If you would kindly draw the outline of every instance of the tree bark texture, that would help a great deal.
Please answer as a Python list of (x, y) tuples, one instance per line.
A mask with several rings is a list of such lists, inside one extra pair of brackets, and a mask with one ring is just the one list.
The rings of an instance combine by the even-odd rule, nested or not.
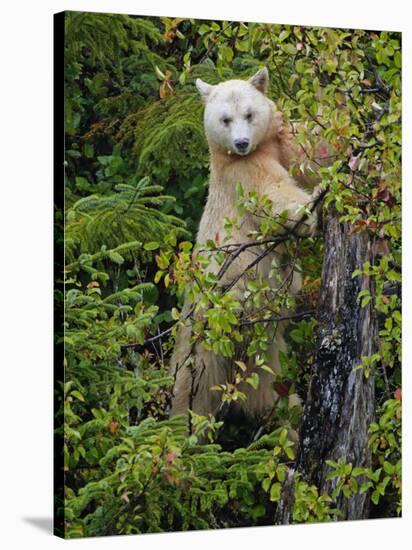
[[(318, 323), (318, 336), (316, 345), (314, 366), (302, 422), (296, 469), (306, 481), (317, 486), (320, 493), (331, 494), (338, 480), (325, 480), (330, 468), (324, 460), (337, 460), (341, 458), (357, 467), (368, 467), (370, 463), (370, 453), (368, 447), (368, 428), (374, 415), (374, 381), (372, 373), (366, 379), (362, 369), (354, 370), (362, 361), (362, 356), (369, 356), (377, 351), (377, 323), (373, 300), (362, 309), (356, 297), (362, 289), (369, 289), (373, 297), (372, 279), (362, 276), (352, 277), (353, 270), (361, 268), (366, 261), (372, 262), (373, 249), (370, 237), (366, 232), (352, 234), (349, 225), (339, 223), (337, 213), (329, 213), (324, 220), (324, 236), (325, 240), (321, 287), (317, 317)], [(368, 516), (369, 499), (367, 493), (355, 495), (348, 499), (344, 497), (338, 499), (337, 506), (342, 511), (344, 519), (361, 519)], [(275, 523), (289, 523), (291, 518), (290, 507), (281, 502)], [(290, 488), (285, 487), (286, 499)]]

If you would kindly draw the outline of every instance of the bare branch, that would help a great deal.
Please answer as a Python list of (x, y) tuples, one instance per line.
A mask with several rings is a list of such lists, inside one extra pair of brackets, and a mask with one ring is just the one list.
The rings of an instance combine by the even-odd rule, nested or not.
[[(243, 272), (232, 280), (224, 289), (224, 293), (227, 293), (240, 279), (244, 274), (257, 264), (265, 257), (269, 254), (280, 244), (289, 240), (292, 236), (296, 238), (301, 238), (296, 232), (300, 226), (304, 223), (309, 215), (305, 212), (301, 217), (285, 234), (269, 239), (262, 241), (256, 241), (234, 245), (223, 245), (227, 247), (232, 246), (237, 246), (237, 250), (230, 252), (228, 256), (216, 276), (220, 281), (232, 263), (238, 258), (240, 254), (251, 247), (260, 246), (267, 244), (271, 245), (252, 261), (248, 265)], [(145, 340), (143, 344), (134, 343), (130, 344), (121, 345), (121, 354), (128, 350), (133, 351), (137, 351), (140, 349), (144, 349), (147, 345), (160, 340), (171, 333), (175, 325), (172, 326), (156, 335)], [(315, 198), (309, 208), (311, 214), (323, 199), (328, 190), (325, 188)], [(190, 318), (194, 311), (196, 305), (192, 304), (188, 312), (182, 319), (184, 321)], [(212, 287), (215, 288), (218, 282)]]

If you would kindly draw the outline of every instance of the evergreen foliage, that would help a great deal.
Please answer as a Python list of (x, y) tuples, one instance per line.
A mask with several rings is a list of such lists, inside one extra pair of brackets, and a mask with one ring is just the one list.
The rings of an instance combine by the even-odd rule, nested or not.
[(148, 243), (154, 236), (163, 242), (168, 235), (179, 237), (187, 235), (182, 221), (176, 217), (161, 211), (159, 207), (176, 201), (175, 197), (160, 194), (163, 188), (158, 185), (150, 185), (149, 180), (145, 178), (133, 184), (116, 184), (113, 189), (115, 193), (108, 195), (89, 195), (78, 200), (67, 210), (66, 237), (66, 251), (67, 261), (73, 261), (77, 254), (86, 253), (92, 254), (98, 252), (102, 246), (113, 248), (119, 245), (137, 240), (141, 243)]

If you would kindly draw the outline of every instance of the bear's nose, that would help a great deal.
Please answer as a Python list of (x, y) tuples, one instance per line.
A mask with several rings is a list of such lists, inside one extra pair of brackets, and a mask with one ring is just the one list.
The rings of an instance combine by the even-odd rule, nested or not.
[(245, 152), (249, 146), (249, 139), (238, 139), (233, 141), (236, 149), (240, 152)]

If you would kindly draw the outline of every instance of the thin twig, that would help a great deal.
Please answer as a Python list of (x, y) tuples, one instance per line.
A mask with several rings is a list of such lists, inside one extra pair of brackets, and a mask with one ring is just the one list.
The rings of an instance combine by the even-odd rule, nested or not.
[[(297, 237), (296, 230), (304, 223), (309, 215), (305, 212), (301, 218), (295, 222), (294, 226), (289, 229), (287, 234), (263, 241), (255, 241), (241, 244), (235, 252), (230, 252), (228, 257), (220, 269), (217, 276), (220, 281), (230, 266), (242, 252), (253, 246), (259, 246), (270, 243), (271, 245), (249, 264), (242, 273), (238, 276), (225, 288), (224, 293), (226, 293), (238, 282), (245, 272), (249, 270), (256, 265), (265, 257), (269, 254), (280, 244), (290, 239), (292, 235)], [(122, 353), (127, 350), (137, 350), (145, 347), (146, 345), (156, 341), (170, 334), (174, 327), (174, 325), (154, 336), (149, 338), (142, 344), (124, 344), (121, 348)], [(323, 189), (313, 201), (309, 209), (310, 213), (313, 212), (324, 197), (328, 189)], [(195, 304), (192, 304), (187, 314), (183, 317), (183, 321), (187, 320), (192, 314), (195, 308)], [(216, 288), (217, 283), (211, 288)]]
[(264, 319), (248, 320), (240, 321), (240, 325), (244, 326), (247, 325), (252, 325), (262, 323), (272, 323), (279, 322), (287, 320), (293, 320), (297, 321), (313, 316), (316, 310), (308, 310), (300, 312), (294, 314), (286, 315), (282, 316), (270, 317)]

